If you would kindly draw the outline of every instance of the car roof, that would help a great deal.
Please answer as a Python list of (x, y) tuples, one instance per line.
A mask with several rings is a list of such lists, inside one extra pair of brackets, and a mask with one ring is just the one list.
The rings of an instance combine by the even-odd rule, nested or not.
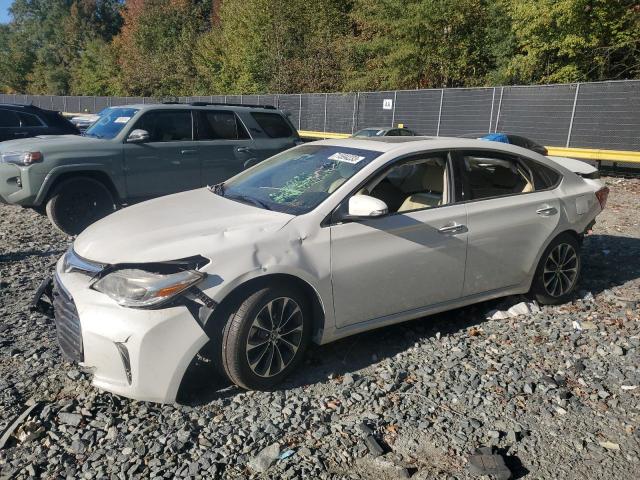
[(353, 137), (342, 139), (330, 139), (311, 142), (315, 144), (376, 151), (384, 153), (393, 152), (400, 154), (410, 153), (414, 151), (448, 149), (460, 149), (458, 148), (485, 150), (499, 150), (509, 153), (521, 155), (524, 151), (529, 155), (536, 153), (511, 144), (475, 139), (451, 137), (415, 136), (397, 137)]
[(208, 110), (213, 109), (218, 110), (243, 111), (259, 111), (267, 113), (277, 113), (282, 111), (269, 106), (241, 105), (217, 104), (216, 103), (204, 104), (174, 103), (159, 103), (157, 104), (139, 104), (113, 105), (112, 108), (133, 108), (142, 110), (163, 109), (183, 109), (187, 108), (192, 109), (199, 109)]
[(14, 110), (12, 109), (19, 110), (41, 110), (40, 108), (34, 105), (16, 104), (4, 103), (0, 103), (0, 108)]

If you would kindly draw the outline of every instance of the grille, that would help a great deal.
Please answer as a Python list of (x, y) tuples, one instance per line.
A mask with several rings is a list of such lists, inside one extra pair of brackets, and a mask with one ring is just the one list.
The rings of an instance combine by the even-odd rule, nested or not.
[(62, 285), (56, 275), (54, 281), (53, 295), (54, 313), (58, 342), (63, 353), (68, 359), (78, 362), (83, 362), (83, 349), (80, 319), (74, 302), (71, 296)]

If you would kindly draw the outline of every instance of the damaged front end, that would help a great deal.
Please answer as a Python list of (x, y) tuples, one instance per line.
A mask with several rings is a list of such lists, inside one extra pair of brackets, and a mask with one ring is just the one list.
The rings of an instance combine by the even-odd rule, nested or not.
[(92, 372), (94, 385), (102, 389), (131, 398), (165, 403), (174, 401), (182, 377), (190, 361), (209, 339), (203, 328), (217, 304), (198, 287), (198, 283), (211, 284), (217, 280), (196, 270), (209, 263), (209, 259), (200, 256), (159, 263), (106, 265), (89, 261), (80, 257), (71, 248), (58, 263), (53, 277), (46, 278), (38, 288), (31, 304), (31, 310), (54, 319), (60, 348), (65, 357)]

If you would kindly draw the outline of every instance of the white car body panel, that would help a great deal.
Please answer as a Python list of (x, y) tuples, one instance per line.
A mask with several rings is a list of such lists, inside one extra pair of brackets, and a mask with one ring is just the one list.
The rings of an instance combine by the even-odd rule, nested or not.
[[(293, 275), (315, 291), (322, 310), (321, 322), (313, 340), (322, 344), (359, 332), (496, 297), (527, 292), (543, 250), (558, 233), (569, 230), (581, 234), (601, 210), (594, 193), (599, 188), (569, 171), (565, 164), (511, 145), (465, 139), (405, 137), (387, 137), (386, 141), (360, 140), (324, 140), (315, 144), (345, 146), (381, 151), (381, 155), (356, 173), (311, 212), (297, 216), (270, 211), (220, 197), (205, 188), (159, 198), (121, 210), (92, 225), (76, 239), (73, 248), (78, 255), (90, 261), (112, 265), (163, 262), (199, 255), (211, 261), (199, 269), (208, 275), (197, 287), (218, 304), (245, 281), (272, 274)], [(80, 273), (65, 273), (59, 261), (57, 275), (76, 302), (82, 326), (86, 366), (94, 369), (94, 385), (131, 398), (172, 403), (188, 363), (209, 338), (199, 323), (186, 308), (177, 306), (147, 310), (120, 307), (114, 300), (89, 288), (92, 279)], [(360, 184), (392, 160), (417, 153), (467, 148), (522, 155), (554, 169), (564, 177), (558, 186), (550, 190), (448, 205), (358, 222), (327, 225), (324, 220)], [(114, 343), (125, 341), (131, 356), (132, 381), (129, 385)], [(468, 230), (449, 237), (436, 231), (453, 221), (466, 226)], [(557, 214), (543, 218), (535, 211), (544, 206), (557, 208)]]

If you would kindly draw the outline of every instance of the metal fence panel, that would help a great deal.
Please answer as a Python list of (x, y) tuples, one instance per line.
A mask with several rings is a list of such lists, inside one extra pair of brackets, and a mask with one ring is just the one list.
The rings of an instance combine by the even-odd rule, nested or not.
[(422, 135), (437, 135), (438, 123), (441, 95), (441, 90), (415, 90), (413, 91), (398, 91), (396, 95), (394, 122), (395, 125), (402, 124), (406, 127)]
[(565, 146), (575, 97), (576, 84), (566, 85), (532, 86), (524, 87), (504, 87), (504, 91), (498, 119), (497, 130), (525, 136), (545, 145)]
[(301, 95), (297, 94), (283, 94), (278, 96), (278, 108), (288, 113), (291, 121), (293, 125), (298, 129), (300, 125), (300, 103)]
[(302, 100), (300, 129), (303, 130), (318, 131), (322, 132), (325, 131), (325, 126), (324, 122), (325, 118), (325, 94), (302, 94)]
[[(359, 94), (357, 109), (357, 120), (355, 130), (357, 130), (368, 127), (391, 127), (393, 120), (393, 100), (395, 95), (395, 91), (384, 91), (382, 92), (365, 92)], [(385, 100), (388, 104), (391, 100), (391, 107), (387, 109), (384, 108)]]
[(226, 103), (233, 104), (241, 104), (243, 99), (241, 95), (227, 95), (226, 98)]
[(609, 82), (601, 84), (581, 84), (577, 99), (569, 146), (578, 147), (623, 150), (640, 150), (640, 82)]
[(441, 136), (456, 136), (469, 133), (488, 133), (491, 121), (491, 108), (493, 97), (493, 89), (489, 88), (479, 88), (477, 89), (445, 89), (444, 91), (439, 134)]
[(259, 95), (244, 95), (242, 96), (243, 100), (242, 103), (245, 104), (258, 105), (259, 103)]
[(260, 95), (258, 101), (258, 105), (265, 105), (276, 106), (277, 101), (276, 100), (276, 95)]
[(345, 133), (352, 134), (354, 129), (354, 109), (356, 106), (355, 102), (357, 98), (356, 94), (327, 94), (326, 122), (326, 131), (340, 133)]

